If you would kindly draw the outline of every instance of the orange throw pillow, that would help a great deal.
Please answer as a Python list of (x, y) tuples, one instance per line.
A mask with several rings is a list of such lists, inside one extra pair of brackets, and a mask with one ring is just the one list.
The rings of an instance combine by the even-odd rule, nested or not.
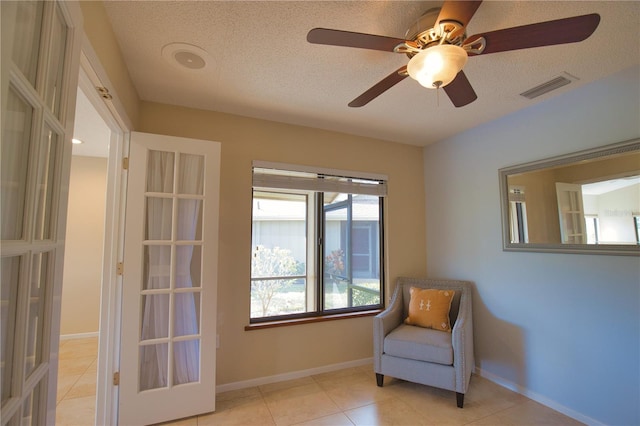
[(455, 291), (451, 290), (423, 289), (416, 287), (410, 287), (411, 298), (409, 306), (409, 315), (405, 320), (406, 324), (443, 331), (451, 331), (449, 315), (451, 304)]

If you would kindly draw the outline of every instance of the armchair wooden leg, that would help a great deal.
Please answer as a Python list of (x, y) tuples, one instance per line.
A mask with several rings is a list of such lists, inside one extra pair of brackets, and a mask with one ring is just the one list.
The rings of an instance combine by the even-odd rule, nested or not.
[(384, 375), (377, 373), (376, 374), (376, 378), (377, 386), (379, 387), (383, 387)]
[(463, 408), (464, 399), (464, 395), (465, 394), (456, 392), (457, 407), (459, 408)]

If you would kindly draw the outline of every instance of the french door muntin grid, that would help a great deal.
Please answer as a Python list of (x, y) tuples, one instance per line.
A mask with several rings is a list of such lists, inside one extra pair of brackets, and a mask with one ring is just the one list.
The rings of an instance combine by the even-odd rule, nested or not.
[[(16, 216), (3, 217), (3, 231), (9, 228), (7, 221), (13, 219), (19, 235), (9, 236), (4, 231), (1, 251), (3, 267), (16, 265), (17, 270), (2, 276), (3, 361), (2, 370), (2, 424), (45, 424), (48, 409), (47, 404), (49, 387), (51, 334), (54, 306), (54, 287), (61, 276), (63, 244), (60, 227), (65, 220), (56, 214), (60, 209), (60, 181), (62, 174), (66, 136), (65, 127), (68, 101), (64, 85), (71, 86), (70, 52), (74, 41), (74, 34), (69, 23), (73, 21), (66, 7), (56, 2), (2, 2), (3, 27), (3, 48), (11, 45), (12, 56), (3, 53), (3, 156), (10, 158), (20, 150), (17, 154), (27, 156), (22, 175), (3, 176), (3, 199), (13, 189), (21, 193), (11, 199)], [(15, 110), (5, 110), (10, 96), (26, 107), (23, 112)], [(18, 44), (26, 39), (31, 41), (25, 45)], [(19, 182), (4, 181), (16, 177)]]
[[(171, 388), (177, 385), (187, 384), (193, 381), (181, 382), (176, 377), (176, 348), (185, 342), (196, 346), (198, 369), (197, 382), (199, 378), (201, 328), (202, 278), (203, 229), (198, 230), (196, 225), (194, 239), (181, 238), (179, 227), (180, 200), (197, 201), (196, 214), (202, 219), (205, 209), (205, 187), (195, 191), (202, 193), (180, 193), (184, 183), (180, 181), (183, 176), (181, 168), (187, 165), (182, 162), (183, 156), (195, 156), (175, 151), (162, 151), (163, 154), (173, 154), (171, 177), (171, 192), (145, 192), (145, 238), (142, 243), (143, 259), (149, 259), (151, 247), (170, 249), (169, 272), (169, 286), (164, 288), (145, 288), (153, 266), (147, 261), (142, 280), (140, 294), (139, 351), (139, 370), (138, 390), (142, 391), (155, 389), (159, 387)], [(145, 349), (154, 346), (166, 345), (167, 357), (164, 374), (167, 382), (145, 388), (142, 368)], [(166, 336), (145, 336), (144, 327), (145, 304), (147, 298), (167, 296)], [(192, 282), (192, 287), (178, 287), (177, 280), (178, 251), (182, 247), (187, 248), (192, 247), (192, 256), (195, 248), (199, 248), (197, 253), (200, 258), (201, 271), (198, 275), (199, 283)], [(149, 208), (151, 200), (171, 203), (170, 238), (146, 239), (151, 234), (163, 230), (149, 230)], [(195, 308), (197, 333), (178, 334), (176, 330), (177, 300), (181, 295), (192, 296)], [(204, 159), (200, 179), (204, 177)], [(149, 151), (149, 156), (147, 161), (151, 162), (151, 156), (154, 151)], [(147, 188), (154, 185), (147, 181)]]
[[(46, 398), (48, 384), (47, 379), (49, 371), (49, 332), (45, 320), (50, 313), (52, 302), (51, 292), (46, 287), (53, 281), (54, 261), (54, 251), (46, 244), (40, 244), (40, 250), (20, 251), (18, 247), (3, 247), (3, 270), (7, 259), (18, 259), (18, 270), (15, 274), (15, 280), (10, 290), (11, 294), (8, 300), (2, 300), (10, 309), (7, 316), (8, 324), (2, 329), (11, 332), (3, 342), (7, 347), (7, 358), (4, 363), (2, 383), (3, 387), (2, 424), (35, 424), (44, 423), (46, 405), (37, 403)], [(15, 300), (13, 307), (11, 297)]]

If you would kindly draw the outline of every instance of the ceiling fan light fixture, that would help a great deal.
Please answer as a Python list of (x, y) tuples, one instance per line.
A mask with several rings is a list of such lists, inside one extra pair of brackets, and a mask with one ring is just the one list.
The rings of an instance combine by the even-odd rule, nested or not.
[(430, 47), (412, 57), (407, 66), (407, 70), (410, 77), (417, 81), (424, 87), (434, 89), (446, 86), (452, 82), (465, 65), (467, 60), (467, 52), (461, 47), (454, 45), (439, 45)]

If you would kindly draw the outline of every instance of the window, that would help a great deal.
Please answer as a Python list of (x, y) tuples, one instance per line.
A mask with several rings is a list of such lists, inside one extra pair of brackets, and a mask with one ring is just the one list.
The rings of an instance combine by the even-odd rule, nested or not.
[(251, 280), (251, 323), (294, 318), (312, 317), (381, 308), (383, 303), (383, 200), (386, 193), (386, 179), (381, 176), (349, 176), (349, 173), (332, 170), (312, 170), (302, 167), (255, 163), (253, 173)]

